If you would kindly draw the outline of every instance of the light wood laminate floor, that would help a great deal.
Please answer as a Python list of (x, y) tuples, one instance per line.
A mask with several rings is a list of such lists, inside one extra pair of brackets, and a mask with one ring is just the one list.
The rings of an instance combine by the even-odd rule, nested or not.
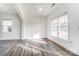
[(69, 54), (65, 52), (67, 51), (65, 51), (61, 48), (59, 47), (55, 44), (49, 40), (47, 39), (41, 39), (41, 40), (37, 42), (38, 41), (24, 40), (0, 40), (0, 56), (71, 56), (74, 54)]

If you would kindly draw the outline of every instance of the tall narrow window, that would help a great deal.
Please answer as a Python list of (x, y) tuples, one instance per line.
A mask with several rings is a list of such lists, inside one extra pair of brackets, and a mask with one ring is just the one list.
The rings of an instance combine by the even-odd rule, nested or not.
[(2, 29), (3, 32), (12, 32), (12, 20), (3, 20), (2, 23), (3, 28)]
[(59, 38), (62, 39), (68, 40), (68, 19), (67, 15), (65, 15), (60, 17), (59, 16), (58, 22), (59, 20)]
[(59, 17), (51, 20), (51, 35), (54, 37), (65, 40), (68, 40), (68, 18), (67, 14), (64, 15)]
[(57, 19), (53, 19), (55, 20), (51, 20), (51, 34), (53, 37), (57, 37)]

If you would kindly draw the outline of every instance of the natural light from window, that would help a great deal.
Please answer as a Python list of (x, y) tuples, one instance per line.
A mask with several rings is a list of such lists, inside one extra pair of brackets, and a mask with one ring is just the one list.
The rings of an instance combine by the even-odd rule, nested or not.
[(61, 39), (66, 40), (68, 40), (68, 15), (67, 14), (62, 16), (61, 16), (57, 18), (51, 20), (51, 36)]
[(2, 27), (3, 32), (12, 32), (12, 21), (10, 20), (3, 20), (2, 24), (3, 28)]
[(33, 41), (46, 44), (47, 43), (43, 41), (40, 36), (40, 33), (36, 33), (33, 37)]

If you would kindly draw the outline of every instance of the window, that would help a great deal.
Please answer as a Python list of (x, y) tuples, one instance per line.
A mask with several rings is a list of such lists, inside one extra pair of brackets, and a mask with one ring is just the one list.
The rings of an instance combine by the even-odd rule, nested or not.
[(67, 14), (66, 14), (62, 16), (54, 19), (52, 20), (51, 21), (51, 35), (54, 37), (56, 37), (60, 39), (68, 40), (68, 19)]
[(66, 14), (65, 16), (63, 16), (59, 17), (58, 21), (59, 21), (58, 25), (59, 23), (59, 38), (62, 39), (68, 40), (68, 19)]
[(2, 31), (5, 32), (12, 32), (12, 21), (10, 20), (3, 20), (2, 25), (3, 26)]
[(55, 37), (57, 37), (57, 19), (55, 19), (51, 21), (51, 35)]

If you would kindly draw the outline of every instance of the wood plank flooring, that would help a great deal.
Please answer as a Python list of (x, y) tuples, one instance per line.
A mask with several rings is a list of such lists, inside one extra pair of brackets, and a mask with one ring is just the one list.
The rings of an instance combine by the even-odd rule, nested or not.
[(69, 54), (67, 53), (63, 50), (57, 46), (57, 45), (50, 41), (49, 40), (41, 39), (41, 42), (39, 42), (28, 40), (1, 40), (0, 43), (0, 56), (72, 56), (72, 54)]

